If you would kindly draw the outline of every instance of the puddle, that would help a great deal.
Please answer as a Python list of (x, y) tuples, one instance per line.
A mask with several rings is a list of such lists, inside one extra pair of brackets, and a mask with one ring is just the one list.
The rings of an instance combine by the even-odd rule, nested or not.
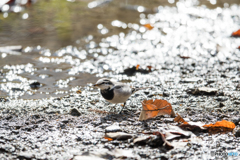
[[(165, 52), (169, 44), (165, 42), (169, 39), (157, 39), (156, 33), (149, 33), (148, 37), (141, 37), (149, 40), (149, 44), (142, 41), (138, 32), (142, 33), (146, 31), (141, 23), (156, 23), (152, 15), (162, 9), (157, 6), (169, 6), (169, 9), (163, 9), (171, 13), (172, 6), (180, 8), (178, 1), (172, 0), (154, 0), (150, 1), (146, 0), (140, 1), (133, 0), (95, 1), (93, 2), (89, 0), (83, 1), (79, 0), (73, 1), (39, 1), (22, 9), (18, 14), (6, 11), (0, 14), (1, 18), (0, 29), (0, 47), (16, 45), (23, 47), (19, 50), (12, 50), (10, 49), (0, 50), (0, 97), (6, 97), (28, 99), (38, 99), (52, 97), (60, 97), (68, 94), (97, 80), (96, 74), (103, 76), (109, 75), (113, 71), (119, 73), (130, 66), (124, 66), (123, 62), (116, 61), (110, 55), (107, 60), (104, 56), (110, 53), (118, 54), (117, 50), (124, 50), (132, 53), (144, 57), (147, 48), (151, 50), (160, 42), (166, 46), (162, 51)], [(222, 7), (226, 8), (234, 4), (240, 4), (239, 0), (221, 1), (193, 1), (187, 0), (184, 4), (189, 6), (193, 5), (197, 6), (206, 5), (206, 8), (217, 8), (220, 14)], [(171, 32), (171, 30), (188, 20), (183, 17), (182, 21), (176, 23), (168, 21), (159, 24), (158, 28), (164, 28), (161, 32), (157, 33), (161, 35), (165, 35)], [(196, 13), (192, 10), (191, 16), (204, 17), (206, 13), (199, 8), (200, 13)], [(128, 62), (126, 64), (132, 62), (132, 66), (138, 61), (130, 58), (120, 57)], [(135, 39), (136, 45), (132, 45), (132, 48), (126, 48), (128, 42), (133, 43), (130, 39)], [(133, 30), (138, 31), (132, 33), (127, 41), (124, 39), (128, 32)], [(187, 50), (188, 46), (178, 48), (180, 52)], [(35, 88), (30, 85), (35, 83), (40, 85)], [(211, 43), (204, 47), (212, 49)], [(119, 80), (132, 82), (126, 78)], [(211, 15), (207, 18), (213, 18), (217, 15)], [(145, 64), (145, 68), (152, 64)], [(164, 17), (160, 17), (161, 20), (165, 21)], [(198, 19), (200, 24), (202, 19)], [(162, 27), (165, 25), (170, 27)], [(179, 55), (184, 57), (187, 55)], [(139, 60), (138, 63), (143, 63)], [(109, 65), (111, 61), (113, 64)]]

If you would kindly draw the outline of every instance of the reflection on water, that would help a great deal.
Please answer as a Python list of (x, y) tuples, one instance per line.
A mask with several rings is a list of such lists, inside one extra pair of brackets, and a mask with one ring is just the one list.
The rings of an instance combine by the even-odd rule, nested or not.
[[(181, 5), (187, 6), (196, 6), (205, 5), (209, 8), (214, 8), (218, 7), (216, 13), (221, 13), (221, 7), (226, 8), (235, 3), (240, 4), (239, 0), (232, 0), (228, 1), (218, 0), (206, 0), (202, 1), (192, 0), (181, 1), (173, 0), (144, 0), (140, 1), (136, 0), (99, 0), (95, 1), (85, 0), (74, 0), (76, 1), (65, 0), (55, 1), (57, 0), (39, 1), (28, 7), (27, 7), (18, 14), (7, 11), (5, 6), (5, 11), (1, 13), (0, 30), (0, 46), (21, 45), (24, 49), (21, 51), (1, 51), (0, 64), (0, 78), (1, 86), (0, 97), (5, 97), (7, 92), (11, 97), (32, 98), (40, 98), (65, 95), (72, 91), (76, 90), (75, 86), (83, 86), (89, 83), (94, 83), (96, 80), (95, 74), (114, 69), (115, 65), (109, 66), (105, 64), (103, 57), (102, 62), (96, 65), (101, 65), (101, 69), (96, 69), (95, 59), (123, 48), (119, 48), (118, 41), (127, 44), (120, 47), (126, 47), (126, 51), (131, 50), (124, 39), (125, 35), (132, 30), (136, 30), (141, 33), (145, 33), (147, 29), (141, 25), (148, 23), (154, 24), (156, 20), (153, 15), (163, 8), (157, 6), (171, 6), (167, 9), (163, 10), (167, 12), (173, 10), (172, 6), (181, 9)], [(171, 40), (162, 38), (158, 41), (158, 34), (162, 35), (170, 33), (175, 29), (185, 24), (188, 20), (186, 14), (190, 14), (199, 18), (194, 22), (193, 27), (201, 27), (203, 21), (205, 23), (201, 18), (217, 18), (217, 14), (211, 12), (203, 7), (195, 10), (193, 9), (179, 16), (182, 22), (176, 23), (173, 17), (173, 22), (164, 22), (168, 17), (160, 17), (161, 22), (158, 27), (164, 29), (159, 33), (152, 33), (148, 35), (153, 43), (146, 46), (142, 45), (140, 40), (134, 35), (130, 38), (138, 40), (138, 44), (135, 50), (144, 52), (150, 45), (156, 46), (159, 42), (165, 45), (165, 50), (168, 51)], [(37, 81), (42, 85), (39, 89), (32, 89), (29, 85)], [(184, 52), (190, 48), (190, 46), (180, 47), (180, 52)], [(215, 44), (209, 43), (207, 47), (212, 50)], [(207, 32), (213, 31), (210, 24)], [(192, 39), (196, 39), (195, 35), (190, 35)], [(240, 17), (235, 17), (237, 21)], [(115, 37), (111, 35), (120, 35)], [(209, 17), (205, 15), (209, 13)], [(169, 41), (169, 44), (164, 42)]]

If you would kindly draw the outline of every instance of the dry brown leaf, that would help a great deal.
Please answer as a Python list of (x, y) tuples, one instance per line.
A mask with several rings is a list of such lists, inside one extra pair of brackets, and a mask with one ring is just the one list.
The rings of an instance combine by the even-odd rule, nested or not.
[(140, 66), (139, 64), (136, 66), (136, 70), (138, 70)]
[(152, 70), (152, 66), (147, 66), (147, 67), (149, 70), (150, 73)]
[(174, 121), (180, 123), (180, 122), (185, 124), (189, 124), (177, 113), (177, 117), (174, 118)]
[(166, 140), (165, 135), (160, 132), (156, 131), (157, 132), (146, 132), (143, 134), (148, 134), (148, 135), (150, 134), (158, 136), (154, 138), (151, 138), (147, 143), (148, 145), (154, 148), (163, 146), (165, 149), (169, 150), (174, 148), (174, 146), (173, 146)]
[(187, 56), (183, 56), (179, 55), (180, 58), (185, 59), (189, 59), (191, 57)]
[(107, 137), (103, 137), (109, 141), (112, 141), (114, 139)]
[(194, 132), (198, 132), (206, 130), (207, 129), (201, 126), (203, 126), (202, 122), (188, 122), (184, 123), (178, 126), (181, 128), (181, 129)]
[(232, 122), (224, 120), (220, 121), (219, 121), (214, 124), (209, 124), (202, 126), (208, 129), (208, 133), (209, 132), (214, 134), (215, 133), (223, 132), (227, 132), (231, 131), (235, 128), (235, 124)]
[(231, 36), (234, 37), (240, 37), (240, 29), (237, 31), (233, 32)]
[(143, 26), (149, 30), (152, 30), (154, 27), (150, 24), (146, 24)]
[(81, 94), (83, 92), (81, 90), (77, 90), (76, 92), (77, 94)]
[(143, 108), (140, 115), (139, 119), (140, 121), (156, 117), (157, 116), (163, 115), (167, 114), (172, 116), (170, 117), (174, 117), (175, 115), (174, 110), (173, 112), (172, 107), (170, 103), (165, 100), (155, 99), (157, 100), (144, 100), (142, 103), (142, 108)]

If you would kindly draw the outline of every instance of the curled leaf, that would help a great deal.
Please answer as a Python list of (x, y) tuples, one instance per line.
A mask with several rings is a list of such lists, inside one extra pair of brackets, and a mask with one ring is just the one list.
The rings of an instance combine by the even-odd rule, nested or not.
[(157, 100), (144, 100), (142, 103), (142, 110), (139, 119), (140, 121), (156, 117), (157, 116), (163, 115), (167, 114), (172, 116), (173, 118), (175, 115), (175, 114), (170, 103), (165, 100), (155, 99)]
[(138, 70), (140, 65), (139, 64), (136, 66), (136, 70)]
[(103, 137), (109, 141), (112, 141), (114, 139), (107, 137)]
[(224, 120), (220, 121), (219, 121), (214, 124), (209, 124), (202, 126), (208, 129), (208, 132), (212, 133), (227, 132), (231, 131), (235, 128), (235, 124), (232, 122)]
[(174, 118), (174, 121), (180, 123), (188, 124), (188, 122), (186, 122), (177, 112), (177, 117)]
[(77, 94), (81, 94), (83, 92), (81, 90), (77, 90), (76, 92)]
[(201, 126), (203, 125), (202, 122), (188, 122), (190, 123), (187, 122), (182, 124), (179, 126), (179, 127), (184, 130), (195, 132), (205, 131), (207, 129)]
[(236, 31), (234, 32), (233, 32), (231, 36), (234, 37), (240, 37), (240, 29)]

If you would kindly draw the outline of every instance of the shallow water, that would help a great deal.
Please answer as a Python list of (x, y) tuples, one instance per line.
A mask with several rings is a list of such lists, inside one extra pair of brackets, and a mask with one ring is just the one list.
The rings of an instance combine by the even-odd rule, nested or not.
[[(151, 15), (158, 11), (158, 6), (168, 6), (173, 7), (178, 5), (178, 1), (170, 0), (154, 0), (150, 1), (146, 0), (139, 1), (135, 0), (121, 0), (107, 1), (102, 5), (92, 8), (89, 0), (83, 1), (82, 0), (70, 1), (65, 0), (57, 1), (38, 1), (30, 6), (26, 7), (22, 12), (17, 13), (9, 12), (1, 13), (0, 32), (0, 46), (20, 45), (24, 48), (20, 52), (0, 51), (0, 81), (1, 85), (0, 92), (0, 97), (7, 97), (29, 99), (33, 99), (46, 98), (52, 96), (63, 96), (69, 94), (69, 92), (74, 92), (89, 83), (93, 83), (97, 80), (96, 73), (101, 73), (102, 70), (96, 70), (92, 65), (99, 55), (105, 55), (113, 51), (119, 49), (113, 44), (104, 43), (101, 39), (114, 35), (119, 35), (123, 37), (130, 31), (136, 29), (140, 24), (140, 19), (144, 19), (143, 15), (151, 19)], [(226, 8), (235, 4), (240, 4), (239, 0), (222, 1), (206, 0), (204, 1), (186, 1), (184, 5), (197, 6), (206, 5), (207, 8), (211, 8), (222, 7)], [(29, 85), (36, 81), (40, 83), (40, 87), (34, 88)], [(106, 73), (109, 66), (105, 66), (103, 62), (102, 68)], [(86, 68), (81, 68), (79, 64), (85, 63)], [(138, 45), (138, 49), (145, 46)], [(114, 36), (110, 40), (114, 42)], [(211, 44), (207, 47), (212, 48)]]

